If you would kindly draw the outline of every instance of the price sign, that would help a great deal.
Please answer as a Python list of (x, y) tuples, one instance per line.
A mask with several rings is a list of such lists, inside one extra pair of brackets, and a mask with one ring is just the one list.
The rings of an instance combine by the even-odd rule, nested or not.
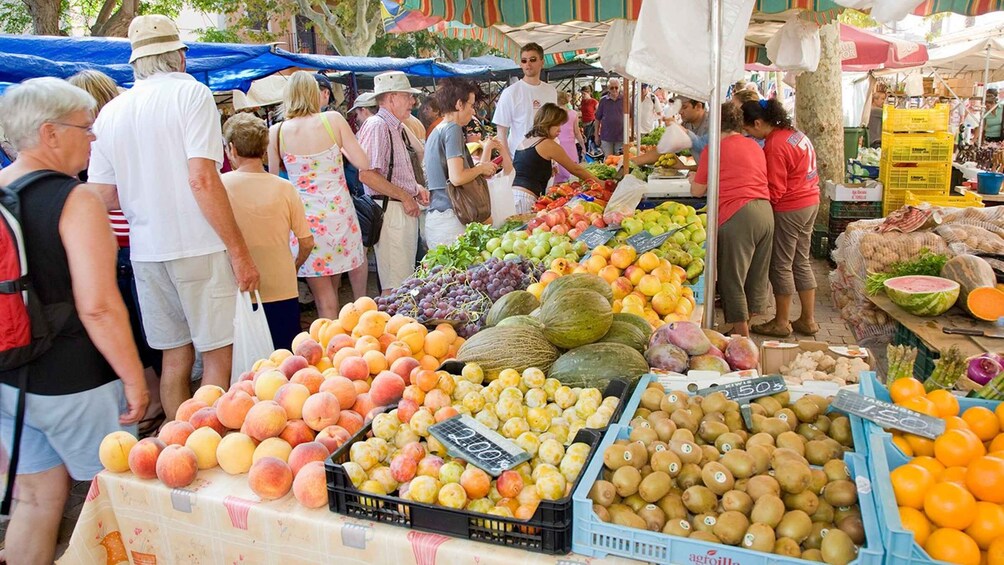
[(671, 236), (673, 232), (668, 232), (658, 235), (653, 235), (646, 230), (632, 236), (627, 239), (627, 243), (633, 247), (640, 254), (656, 248), (662, 245)]
[(892, 428), (934, 440), (947, 430), (944, 420), (869, 397), (847, 390), (839, 390), (831, 405), (834, 408), (861, 417), (885, 428)]
[(600, 245), (607, 243), (613, 236), (615, 232), (613, 232), (593, 226), (588, 226), (579, 236), (575, 238), (575, 241), (585, 243), (588, 248), (592, 249)]
[(429, 427), (429, 432), (446, 447), (451, 456), (460, 458), (496, 477), (506, 470), (510, 469), (531, 458), (530, 454), (515, 444), (494, 431), (489, 429), (468, 415), (462, 414), (440, 422)]
[(715, 392), (722, 392), (728, 399), (742, 402), (787, 391), (787, 387), (783, 377), (776, 374), (764, 377), (745, 379), (739, 381), (698, 390), (697, 395), (706, 396)]

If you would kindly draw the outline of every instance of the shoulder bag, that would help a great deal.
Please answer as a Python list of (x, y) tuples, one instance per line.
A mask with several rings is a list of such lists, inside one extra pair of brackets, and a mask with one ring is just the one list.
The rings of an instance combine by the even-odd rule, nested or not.
[[(474, 223), (491, 223), (491, 199), (487, 181), (481, 173), (467, 183), (457, 186), (450, 182), (449, 178), (445, 147), (445, 134), (441, 140), (443, 147), (441, 152), (443, 159), (442, 163), (445, 171), (447, 171), (447, 184), (446, 191), (456, 216), (462, 224)], [(474, 164), (469, 151), (465, 148), (463, 157), (467, 168), (473, 168)]]

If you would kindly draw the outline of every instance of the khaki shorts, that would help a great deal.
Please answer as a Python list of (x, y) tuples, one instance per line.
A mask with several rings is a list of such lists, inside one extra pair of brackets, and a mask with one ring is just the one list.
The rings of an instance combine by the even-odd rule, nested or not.
[(222, 252), (161, 262), (132, 262), (141, 309), (143, 326), (149, 345), (158, 350), (172, 349), (192, 343), (198, 351), (210, 351), (232, 344), (237, 286), (227, 253)]
[(406, 215), (402, 202), (390, 201), (385, 212), (379, 242), (374, 246), (381, 289), (396, 288), (412, 275), (415, 269), (419, 232), (419, 218)]

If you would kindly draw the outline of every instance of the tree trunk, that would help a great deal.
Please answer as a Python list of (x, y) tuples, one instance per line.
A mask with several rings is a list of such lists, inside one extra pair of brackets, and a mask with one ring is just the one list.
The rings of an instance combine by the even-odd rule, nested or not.
[[(796, 113), (797, 127), (811, 139), (817, 155), (817, 167), (821, 186), (824, 180), (844, 182), (844, 158), (841, 83), (841, 61), (839, 51), (839, 30), (836, 22), (820, 28), (821, 48), (821, 58), (816, 72), (800, 74), (797, 78), (796, 89)], [(818, 223), (824, 223), (828, 217), (828, 202), (821, 201)]]
[(104, 4), (91, 28), (91, 36), (126, 37), (131, 20), (138, 14), (139, 0), (123, 0), (119, 7), (115, 10), (116, 0), (105, 0)]
[(345, 2), (355, 1), (355, 27), (351, 31), (340, 25), (337, 17), (329, 8), (327, 0), (296, 0), (302, 16), (307, 17), (321, 34), (335, 49), (340, 56), (366, 56), (376, 40), (378, 29), (382, 28), (382, 18), (378, 3), (374, 3), (373, 0), (341, 0)]
[(60, 35), (59, 21), (60, 5), (60, 0), (22, 0), (24, 3), (32, 19), (34, 35)]

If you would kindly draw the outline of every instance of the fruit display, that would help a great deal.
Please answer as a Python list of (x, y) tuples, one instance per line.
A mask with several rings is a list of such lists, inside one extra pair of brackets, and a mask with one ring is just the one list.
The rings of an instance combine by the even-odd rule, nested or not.
[(494, 229), (490, 226), (482, 224), (470, 224), (454, 243), (447, 245), (441, 245), (429, 250), (423, 258), (419, 267), (415, 273), (420, 279), (427, 275), (431, 269), (438, 266), (447, 269), (465, 269), (486, 259), (481, 253), (490, 239), (500, 236), (508, 231), (502, 228)]
[(538, 198), (534, 205), (534, 211), (554, 210), (565, 206), (574, 200), (594, 205), (599, 212), (605, 207), (617, 185), (616, 181), (609, 177), (604, 179), (598, 175), (602, 182), (588, 181), (573, 181), (556, 184), (548, 188), (544, 196)]
[(613, 179), (617, 177), (617, 167), (603, 163), (595, 162), (584, 165), (585, 169), (602, 181)]
[(758, 368), (759, 362), (759, 348), (751, 339), (738, 335), (727, 337), (713, 330), (701, 328), (698, 324), (687, 321), (676, 321), (660, 326), (651, 336), (645, 355), (653, 369), (684, 374), (689, 370), (713, 371), (724, 374), (734, 371), (740, 371)]
[(799, 353), (791, 363), (781, 367), (781, 373), (787, 383), (791, 385), (799, 385), (814, 381), (826, 381), (835, 382), (841, 386), (858, 382), (860, 372), (870, 370), (868, 364), (860, 358), (853, 358), (839, 357), (835, 359), (820, 351), (808, 351)]
[(971, 316), (979, 320), (988, 321), (996, 321), (1000, 316), (1004, 316), (1004, 293), (998, 288), (995, 270), (988, 261), (983, 258), (967, 254), (963, 254), (952, 258), (946, 262), (941, 271), (940, 276), (957, 282), (960, 286), (959, 297), (956, 304)]
[[(566, 224), (560, 223), (546, 230), (544, 226), (538, 226), (530, 232), (524, 231), (509, 231), (500, 238), (493, 238), (488, 241), (482, 254), (486, 260), (493, 257), (499, 259), (514, 259), (521, 257), (537, 262), (544, 262), (545, 265), (560, 257), (570, 261), (576, 261), (589, 250), (584, 243), (573, 241), (566, 231)], [(555, 212), (560, 214), (564, 212)]]
[(960, 286), (957, 282), (939, 277), (914, 275), (890, 278), (884, 282), (887, 295), (892, 302), (906, 311), (917, 316), (937, 316), (949, 310), (955, 303), (959, 295)]
[(643, 135), (640, 140), (641, 145), (646, 146), (653, 146), (657, 145), (665, 130), (665, 126), (659, 126), (654, 128), (648, 133)]
[(666, 202), (655, 208), (637, 211), (633, 215), (622, 218), (619, 223), (622, 229), (615, 234), (613, 245), (625, 244), (629, 237), (645, 231), (653, 235), (659, 235), (680, 228), (661, 245), (651, 251), (658, 257), (665, 258), (674, 264), (691, 270), (691, 263), (696, 263), (691, 272), (696, 273), (687, 278), (695, 278), (703, 272), (704, 244), (706, 237), (707, 216), (703, 213), (698, 214), (693, 207), (673, 202)]
[(617, 525), (785, 556), (845, 565), (855, 559), (866, 540), (856, 485), (842, 457), (853, 445), (849, 418), (829, 410), (828, 400), (811, 394), (791, 403), (787, 392), (752, 401), (753, 428), (746, 431), (737, 404), (718, 391), (701, 398), (682, 391), (665, 391), (659, 382), (650, 382), (640, 393), (640, 405), (630, 424), (629, 437), (615, 441), (602, 453), (603, 469), (588, 493), (597, 519)]

